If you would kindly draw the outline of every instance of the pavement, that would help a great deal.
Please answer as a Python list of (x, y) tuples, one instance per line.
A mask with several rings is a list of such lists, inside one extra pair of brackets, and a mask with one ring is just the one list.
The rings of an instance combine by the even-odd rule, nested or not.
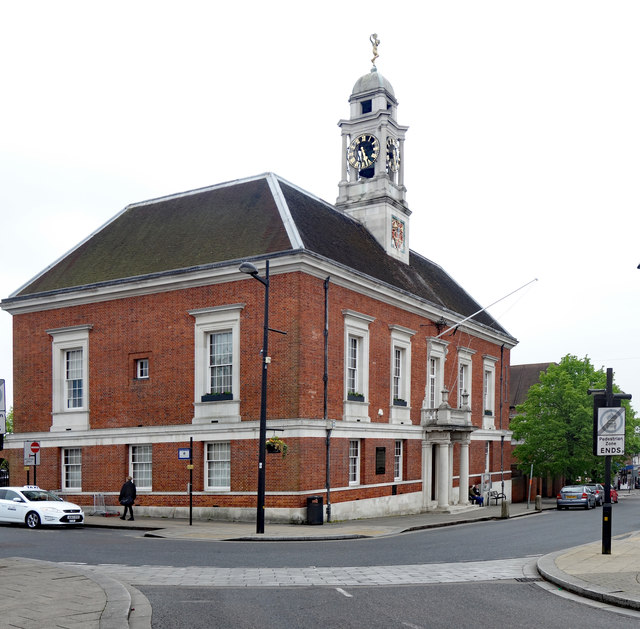
[[(151, 629), (151, 607), (145, 596), (131, 584), (157, 583), (183, 585), (190, 584), (183, 569), (163, 567), (164, 574), (149, 582), (149, 567), (101, 566), (56, 563), (17, 557), (0, 559), (0, 591), (6, 594), (0, 600), (0, 615), (3, 627), (26, 629), (49, 627), (93, 629)], [(122, 521), (117, 516), (94, 515), (87, 509), (85, 526), (127, 529), (145, 536), (168, 539), (231, 541), (295, 541), (353, 539), (390, 536), (417, 530), (499, 519), (540, 515), (542, 511), (555, 508), (555, 499), (543, 499), (538, 504), (532, 503), (467, 507), (448, 513), (428, 513), (306, 525), (265, 523), (265, 534), (255, 534), (255, 523), (188, 520), (137, 516), (134, 521)], [(603, 555), (601, 540), (537, 558), (537, 572), (531, 568), (531, 559), (496, 562), (464, 562), (464, 573), (458, 564), (438, 564), (442, 575), (447, 573), (451, 581), (483, 579), (489, 565), (494, 579), (507, 578), (544, 579), (555, 587), (603, 604), (640, 611), (640, 531), (613, 537), (611, 554)], [(215, 568), (209, 577), (202, 569), (195, 583), (215, 585), (239, 583), (246, 585), (278, 586), (285, 582), (291, 585), (361, 585), (409, 582), (427, 583), (438, 577), (431, 566), (398, 566), (361, 568), (358, 576), (344, 574), (345, 569), (315, 569), (286, 570), (232, 569), (225, 572)], [(620, 500), (640, 500), (640, 491), (621, 492)]]

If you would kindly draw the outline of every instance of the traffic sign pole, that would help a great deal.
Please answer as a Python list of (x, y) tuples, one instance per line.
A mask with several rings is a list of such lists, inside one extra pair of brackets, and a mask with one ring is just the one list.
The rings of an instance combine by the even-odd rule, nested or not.
[(0, 379), (0, 450), (4, 450), (4, 435), (6, 432), (6, 414), (5, 391), (5, 379)]
[[(610, 412), (614, 409), (621, 407), (621, 399), (631, 399), (631, 394), (613, 394), (613, 370), (608, 368), (606, 374), (606, 390), (589, 390), (594, 399), (594, 407), (593, 448), (596, 455), (605, 455), (604, 500), (602, 514), (602, 554), (611, 554), (612, 509), (611, 498), (611, 454), (612, 448), (601, 445), (602, 441), (606, 444), (608, 438), (610, 443), (616, 439), (618, 430), (624, 431), (624, 413)], [(611, 432), (613, 436), (607, 437), (606, 432)], [(624, 446), (624, 432), (622, 432), (622, 443)], [(601, 439), (603, 432), (605, 436)]]

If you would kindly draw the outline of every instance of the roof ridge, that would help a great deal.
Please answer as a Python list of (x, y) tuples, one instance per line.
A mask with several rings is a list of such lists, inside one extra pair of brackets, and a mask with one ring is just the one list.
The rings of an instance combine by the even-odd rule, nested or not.
[(304, 244), (297, 226), (292, 216), (287, 202), (280, 186), (280, 178), (273, 173), (268, 173), (266, 178), (285, 230), (289, 239), (292, 249), (305, 249)]

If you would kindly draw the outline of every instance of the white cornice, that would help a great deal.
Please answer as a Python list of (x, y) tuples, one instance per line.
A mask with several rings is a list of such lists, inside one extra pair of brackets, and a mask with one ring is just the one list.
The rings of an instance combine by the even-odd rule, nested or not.
[[(5, 449), (22, 449), (26, 440), (39, 441), (42, 448), (60, 448), (117, 445), (133, 445), (153, 443), (176, 443), (176, 448), (191, 437), (198, 441), (259, 439), (259, 421), (243, 421), (238, 423), (198, 424), (189, 424), (65, 431), (66, 432), (38, 432), (5, 434)], [(362, 437), (366, 434), (367, 438), (389, 438), (389, 434), (397, 436), (401, 432), (407, 438), (421, 438), (422, 426), (412, 424), (402, 425), (383, 423), (363, 423), (337, 421), (332, 433), (335, 437), (350, 438)], [(326, 437), (326, 424), (324, 420), (316, 419), (295, 418), (291, 419), (275, 419), (267, 421), (267, 429), (283, 430), (284, 438)]]
[[(108, 301), (236, 281), (245, 278), (238, 270), (239, 260), (217, 266), (156, 275), (38, 296), (3, 303), (3, 309), (13, 315)], [(304, 250), (268, 256), (258, 256), (255, 260), (270, 258), (270, 275), (298, 272), (302, 272), (323, 280), (329, 275), (331, 283), (383, 302), (420, 316), (434, 320), (444, 317), (451, 321), (462, 320), (464, 316), (400, 290), (352, 269)], [(494, 330), (468, 319), (460, 326), (458, 331), (464, 331), (477, 337), (495, 343), (504, 344), (507, 349), (514, 347), (518, 341), (512, 337)]]

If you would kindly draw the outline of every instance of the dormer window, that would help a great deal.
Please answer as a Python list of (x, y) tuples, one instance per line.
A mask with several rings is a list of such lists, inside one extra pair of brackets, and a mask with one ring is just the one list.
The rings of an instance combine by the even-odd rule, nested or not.
[(372, 100), (361, 101), (361, 113), (364, 114), (370, 113), (372, 110)]

